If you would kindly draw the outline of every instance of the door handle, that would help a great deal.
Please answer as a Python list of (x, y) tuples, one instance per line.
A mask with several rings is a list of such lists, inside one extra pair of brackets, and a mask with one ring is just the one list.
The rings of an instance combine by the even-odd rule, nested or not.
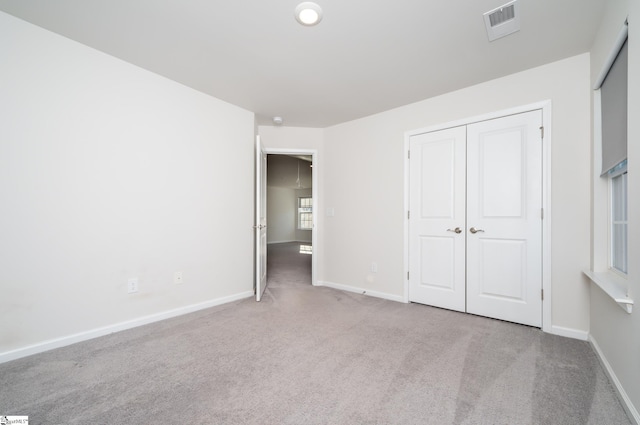
[(454, 233), (460, 234), (462, 231), (460, 227), (456, 227), (455, 229), (447, 229), (447, 231), (452, 232), (456, 232)]
[(481, 229), (477, 229), (474, 227), (472, 227), (469, 229), (472, 234), (474, 234), (479, 232), (483, 232), (485, 231)]

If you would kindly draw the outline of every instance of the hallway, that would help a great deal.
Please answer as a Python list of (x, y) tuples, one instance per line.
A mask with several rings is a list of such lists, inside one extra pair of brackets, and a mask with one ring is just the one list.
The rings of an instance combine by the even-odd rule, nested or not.
[(311, 247), (311, 243), (297, 242), (290, 242), (286, 243), (269, 244), (267, 248), (267, 278), (268, 284), (267, 288), (285, 285), (311, 285), (312, 265), (312, 255), (300, 252)]

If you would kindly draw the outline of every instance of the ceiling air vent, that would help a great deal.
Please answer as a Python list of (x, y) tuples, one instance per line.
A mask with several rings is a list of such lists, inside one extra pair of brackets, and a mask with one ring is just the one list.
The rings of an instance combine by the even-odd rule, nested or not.
[(506, 4), (483, 14), (487, 30), (489, 41), (493, 41), (500, 38), (520, 30), (520, 23), (519, 10), (517, 0), (514, 0)]

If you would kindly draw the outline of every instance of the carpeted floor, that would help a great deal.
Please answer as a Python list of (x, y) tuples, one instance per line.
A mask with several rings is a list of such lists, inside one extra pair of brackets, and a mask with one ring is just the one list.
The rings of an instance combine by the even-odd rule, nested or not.
[(335, 424), (630, 424), (589, 344), (543, 333), (537, 329), (414, 304), (403, 304), (310, 285), (311, 255), (295, 254), (295, 244), (269, 245), (269, 286), (261, 304), (248, 299), (66, 347), (0, 365), (0, 415), (29, 415), (30, 424)]

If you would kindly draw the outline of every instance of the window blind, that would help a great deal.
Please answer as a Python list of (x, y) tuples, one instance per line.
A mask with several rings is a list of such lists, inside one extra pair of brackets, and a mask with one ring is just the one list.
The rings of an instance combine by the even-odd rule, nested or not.
[(602, 177), (627, 158), (627, 76), (628, 65), (627, 52), (628, 42), (625, 40), (601, 86), (602, 136)]

